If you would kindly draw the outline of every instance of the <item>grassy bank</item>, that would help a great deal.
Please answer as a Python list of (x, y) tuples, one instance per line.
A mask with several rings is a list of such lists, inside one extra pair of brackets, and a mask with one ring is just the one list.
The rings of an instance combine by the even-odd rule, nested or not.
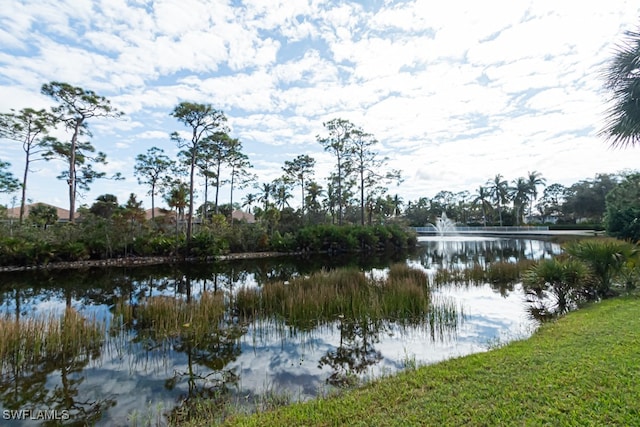
[(638, 364), (640, 353), (640, 298), (636, 296), (613, 299), (589, 306), (544, 326), (531, 338), (488, 352), (451, 360), (376, 381), (362, 388), (337, 397), (315, 400), (248, 417), (236, 416), (227, 421), (227, 425), (321, 425), (449, 425), (640, 425), (640, 371)]

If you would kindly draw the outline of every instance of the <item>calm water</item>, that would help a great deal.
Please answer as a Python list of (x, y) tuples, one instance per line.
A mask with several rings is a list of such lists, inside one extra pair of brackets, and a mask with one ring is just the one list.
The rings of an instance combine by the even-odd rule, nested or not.
[[(170, 342), (152, 342), (140, 338), (131, 330), (109, 336), (100, 350), (90, 357), (54, 360), (23, 375), (3, 371), (0, 386), (0, 414), (9, 409), (29, 409), (34, 410), (67, 409), (74, 420), (97, 420), (98, 425), (127, 425), (135, 412), (139, 423), (151, 416), (171, 410), (194, 396), (234, 396), (236, 400), (250, 402), (269, 392), (286, 393), (294, 400), (312, 398), (356, 376), (365, 379), (402, 370), (409, 364), (431, 363), (456, 356), (487, 350), (491, 345), (529, 336), (537, 326), (527, 315), (521, 286), (517, 283), (506, 286), (443, 286), (433, 292), (432, 304), (456, 309), (458, 321), (453, 325), (430, 325), (402, 326), (402, 322), (365, 322), (342, 318), (309, 331), (301, 331), (269, 318), (241, 325), (229, 312), (227, 333), (206, 348), (195, 348)], [(43, 313), (62, 312), (68, 304), (87, 315), (111, 321), (113, 304), (124, 295), (132, 304), (144, 297), (159, 295), (196, 298), (204, 291), (232, 293), (241, 286), (261, 287), (273, 280), (287, 280), (296, 275), (307, 275), (322, 269), (354, 264), (373, 275), (384, 276), (389, 263), (403, 261), (432, 273), (442, 266), (459, 268), (476, 263), (549, 257), (560, 252), (559, 245), (541, 240), (451, 237), (446, 239), (422, 238), (420, 250), (409, 255), (330, 259), (319, 257), (307, 259), (281, 258), (228, 262), (217, 265), (184, 265), (41, 273), (8, 273), (0, 276), (0, 310), (5, 316), (25, 318)], [(42, 422), (10, 422), (3, 419), (2, 425), (38, 425)]]

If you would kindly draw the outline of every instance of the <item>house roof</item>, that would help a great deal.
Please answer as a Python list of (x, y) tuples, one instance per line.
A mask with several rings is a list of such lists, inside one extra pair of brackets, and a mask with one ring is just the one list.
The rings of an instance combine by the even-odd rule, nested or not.
[[(156, 218), (169, 215), (173, 215), (175, 214), (171, 211), (167, 209), (163, 208), (155, 207), (153, 210)], [(149, 221), (152, 217), (152, 209), (149, 209), (145, 210), (145, 218)]]
[[(59, 220), (68, 220), (69, 216), (69, 210), (45, 203), (37, 202), (39, 203), (34, 203), (25, 205), (25, 219), (28, 215), (30, 210), (34, 207), (39, 205), (43, 205), (53, 207), (56, 211)], [(8, 218), (19, 218), (20, 212), (20, 206), (15, 207), (7, 209), (7, 214)], [(74, 217), (76, 218), (80, 218), (78, 213), (76, 210)]]
[(248, 223), (255, 223), (255, 218), (253, 214), (246, 212), (238, 210), (234, 210), (231, 215), (234, 220), (243, 220), (247, 222)]

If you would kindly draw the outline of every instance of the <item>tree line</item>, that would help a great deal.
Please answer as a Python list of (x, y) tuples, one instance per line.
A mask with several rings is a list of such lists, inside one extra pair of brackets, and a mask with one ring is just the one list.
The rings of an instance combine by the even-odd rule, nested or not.
[[(258, 184), (248, 157), (243, 151), (242, 142), (230, 136), (225, 114), (208, 104), (181, 102), (170, 114), (184, 127), (182, 132), (175, 131), (168, 136), (180, 150), (176, 159), (169, 158), (162, 148), (154, 147), (137, 156), (133, 171), (139, 183), (148, 186), (153, 217), (155, 214), (156, 197), (160, 195), (186, 225), (187, 240), (191, 239), (194, 218), (206, 219), (220, 212), (219, 197), (221, 185), (230, 186), (229, 202), (232, 207), (254, 209), (257, 216), (274, 217), (289, 208), (294, 188), (299, 187), (302, 205), (297, 212), (303, 221), (343, 223), (347, 217), (350, 222), (356, 222), (351, 211), (358, 205), (360, 224), (373, 223), (373, 213), (387, 191), (385, 185), (400, 181), (400, 171), (387, 169), (387, 159), (380, 156), (377, 150), (380, 144), (375, 137), (347, 120), (335, 119), (323, 124), (328, 134), (315, 137), (318, 143), (335, 158), (335, 169), (327, 179), (326, 189), (314, 179), (315, 158), (301, 154), (282, 166), (283, 175), (272, 182)], [(58, 103), (48, 111), (28, 108), (0, 115), (0, 136), (21, 143), (25, 154), (24, 172), (21, 182), (7, 171), (8, 163), (0, 163), (0, 192), (21, 191), (19, 223), (24, 221), (28, 174), (32, 163), (41, 160), (63, 159), (69, 166), (57, 177), (67, 183), (69, 199), (69, 222), (75, 222), (78, 191), (87, 191), (97, 178), (122, 179), (122, 173), (109, 177), (95, 170), (95, 165), (108, 163), (106, 153), (97, 152), (89, 140), (91, 136), (89, 122), (96, 118), (118, 118), (124, 114), (111, 105), (110, 101), (92, 91), (58, 82), (42, 85), (41, 92)], [(256, 192), (248, 194), (241, 205), (233, 201), (234, 190), (253, 184)], [(195, 209), (197, 177), (204, 181), (204, 202)], [(69, 135), (69, 141), (61, 141), (51, 136), (52, 130), (63, 128)], [(209, 192), (212, 188), (215, 194), (211, 203)]]
[(605, 226), (608, 206), (607, 198), (608, 194), (634, 177), (634, 172), (623, 172), (615, 174), (602, 173), (596, 174), (594, 178), (581, 180), (568, 186), (557, 183), (547, 185), (546, 180), (539, 171), (533, 171), (524, 176), (509, 181), (499, 174), (487, 180), (485, 184), (478, 186), (474, 193), (468, 191), (454, 192), (444, 190), (431, 197), (422, 197), (416, 200), (405, 202), (400, 200), (394, 208), (411, 226), (423, 226), (428, 223), (434, 223), (435, 219), (444, 213), (449, 218), (461, 224), (479, 226), (514, 226), (526, 224), (571, 224), (582, 223), (594, 226)]
[[(587, 222), (625, 229), (628, 235), (639, 220), (635, 213), (639, 204), (633, 196), (633, 187), (637, 174), (600, 174), (567, 187), (557, 183), (546, 186), (546, 180), (537, 170), (509, 182), (499, 173), (476, 189), (475, 193), (441, 191), (432, 198), (424, 197), (405, 203), (399, 195), (390, 195), (388, 185), (401, 182), (401, 172), (387, 168), (387, 158), (380, 157), (377, 138), (347, 120), (337, 118), (324, 123), (325, 134), (316, 136), (317, 141), (334, 159), (334, 166), (323, 187), (314, 177), (315, 159), (305, 154), (284, 162), (282, 176), (271, 182), (258, 183), (241, 142), (230, 136), (224, 113), (207, 104), (181, 102), (170, 114), (186, 128), (186, 132), (173, 132), (170, 137), (180, 150), (176, 159), (169, 158), (161, 148), (154, 147), (136, 157), (134, 173), (140, 183), (148, 186), (153, 209), (159, 193), (186, 227), (187, 241), (191, 241), (195, 216), (205, 223), (221, 212), (219, 193), (221, 186), (230, 184), (229, 210), (243, 207), (251, 211), (271, 231), (287, 232), (291, 228), (311, 223), (350, 224), (374, 224), (402, 218), (406, 224), (422, 226), (444, 213), (461, 224), (516, 225), (533, 222)], [(10, 193), (21, 190), (19, 223), (24, 219), (28, 172), (33, 161), (63, 159), (68, 166), (58, 177), (67, 183), (69, 198), (69, 221), (74, 222), (77, 191), (87, 191), (96, 178), (122, 179), (121, 173), (110, 176), (95, 170), (94, 165), (107, 162), (105, 153), (97, 152), (90, 142), (89, 122), (96, 118), (117, 118), (123, 115), (106, 98), (90, 91), (58, 81), (42, 85), (41, 92), (55, 101), (56, 105), (49, 110), (24, 109), (0, 115), (0, 136), (21, 143), (25, 156), (22, 180), (15, 178), (8, 170), (9, 164), (0, 159), (0, 192)], [(604, 71), (605, 88), (610, 95), (610, 103), (600, 135), (615, 147), (634, 146), (640, 139), (640, 66), (640, 32), (628, 31)], [(195, 209), (195, 183), (199, 176), (204, 182), (204, 203)], [(246, 195), (241, 204), (234, 201), (233, 190), (252, 184), (256, 191)], [(299, 187), (302, 205), (296, 211), (289, 205), (294, 187)], [(69, 136), (68, 141), (60, 141), (50, 135), (55, 128), (63, 128)], [(114, 202), (112, 195), (104, 195), (96, 203)], [(138, 203), (133, 194), (126, 204), (134, 207)], [(214, 201), (209, 201), (209, 186), (214, 189)]]
[[(316, 136), (316, 141), (335, 158), (334, 168), (323, 187), (314, 177), (315, 159), (308, 155), (300, 155), (283, 163), (282, 176), (270, 182), (259, 183), (240, 140), (230, 137), (225, 114), (208, 104), (181, 102), (170, 114), (186, 128), (186, 132), (175, 131), (168, 136), (180, 150), (176, 158), (170, 158), (161, 147), (152, 147), (144, 153), (137, 155), (133, 171), (139, 183), (147, 186), (154, 221), (158, 194), (175, 211), (176, 219), (185, 223), (187, 240), (191, 240), (194, 217), (206, 221), (223, 210), (233, 222), (229, 210), (245, 208), (267, 223), (285, 222), (298, 226), (308, 223), (349, 223), (370, 224), (403, 218), (411, 225), (422, 226), (445, 213), (448, 217), (465, 224), (500, 225), (519, 225), (529, 222), (602, 222), (605, 209), (604, 197), (617, 183), (619, 176), (601, 173), (593, 180), (585, 180), (567, 187), (557, 183), (546, 186), (546, 179), (535, 170), (509, 182), (499, 173), (476, 189), (475, 193), (441, 191), (432, 198), (424, 197), (405, 203), (400, 196), (388, 194), (388, 184), (401, 182), (401, 172), (387, 168), (387, 159), (378, 154), (379, 143), (374, 136), (347, 120), (335, 119), (323, 123), (326, 133)], [(107, 163), (106, 153), (96, 151), (90, 141), (89, 120), (99, 117), (118, 118), (123, 114), (110, 105), (109, 100), (90, 91), (57, 81), (42, 85), (42, 92), (59, 103), (49, 110), (24, 109), (0, 115), (0, 136), (21, 143), (25, 156), (22, 181), (8, 173), (9, 163), (0, 161), (0, 191), (9, 193), (21, 190), (19, 222), (24, 220), (28, 174), (33, 162), (58, 158), (69, 164), (57, 177), (67, 183), (69, 193), (69, 221), (74, 223), (78, 190), (87, 191), (97, 178), (122, 179), (121, 173), (110, 176), (95, 170), (94, 165)], [(240, 203), (234, 201), (233, 191), (251, 184), (256, 192), (249, 192)], [(195, 208), (197, 177), (204, 181), (204, 202)], [(219, 204), (220, 188), (228, 184), (230, 189), (228, 207)], [(59, 126), (68, 132), (70, 141), (60, 141), (50, 135)], [(299, 187), (301, 204), (296, 211), (290, 205), (295, 187)], [(97, 204), (113, 201), (115, 196), (104, 195), (95, 200)], [(46, 210), (34, 212), (35, 217), (52, 216)], [(127, 203), (131, 206), (140, 204), (132, 194)]]

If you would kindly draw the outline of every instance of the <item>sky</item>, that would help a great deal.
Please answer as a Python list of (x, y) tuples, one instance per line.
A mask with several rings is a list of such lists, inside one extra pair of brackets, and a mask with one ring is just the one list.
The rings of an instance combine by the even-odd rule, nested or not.
[[(610, 0), (605, 2), (461, 0), (456, 2), (371, 0), (367, 1), (321, 0), (0, 0), (0, 113), (23, 108), (49, 108), (54, 102), (39, 92), (42, 84), (57, 80), (104, 95), (124, 117), (89, 121), (93, 146), (107, 154), (108, 165), (98, 169), (109, 173), (122, 172), (125, 181), (96, 181), (77, 203), (91, 205), (100, 194), (115, 194), (123, 204), (132, 192), (150, 208), (147, 186), (139, 185), (133, 173), (136, 156), (155, 146), (173, 158), (179, 151), (169, 134), (188, 130), (170, 114), (183, 101), (209, 104), (226, 114), (231, 136), (241, 141), (260, 185), (282, 176), (284, 162), (304, 153), (316, 159), (315, 180), (324, 186), (335, 161), (329, 152), (324, 152), (316, 137), (328, 135), (322, 124), (337, 117), (348, 120), (377, 138), (379, 157), (387, 157), (389, 169), (401, 169), (404, 181), (388, 188), (406, 201), (433, 196), (441, 190), (472, 192), (499, 173), (510, 182), (532, 171), (540, 172), (549, 184), (570, 185), (598, 174), (639, 168), (638, 148), (612, 149), (600, 135), (609, 95), (603, 88), (602, 72), (627, 31), (639, 28), (640, 6), (634, 1)], [(33, 163), (27, 190), (27, 199), (68, 208), (67, 183), (56, 178), (66, 166), (58, 161)], [(10, 171), (19, 178), (24, 167), (22, 144), (0, 139), (0, 160), (11, 162)], [(234, 190), (234, 202), (255, 189)], [(0, 195), (0, 204), (14, 205), (11, 195)], [(220, 202), (229, 201), (229, 187), (221, 189)], [(199, 184), (196, 203), (203, 201), (204, 186)], [(70, 139), (70, 135), (58, 130), (56, 137)]]

